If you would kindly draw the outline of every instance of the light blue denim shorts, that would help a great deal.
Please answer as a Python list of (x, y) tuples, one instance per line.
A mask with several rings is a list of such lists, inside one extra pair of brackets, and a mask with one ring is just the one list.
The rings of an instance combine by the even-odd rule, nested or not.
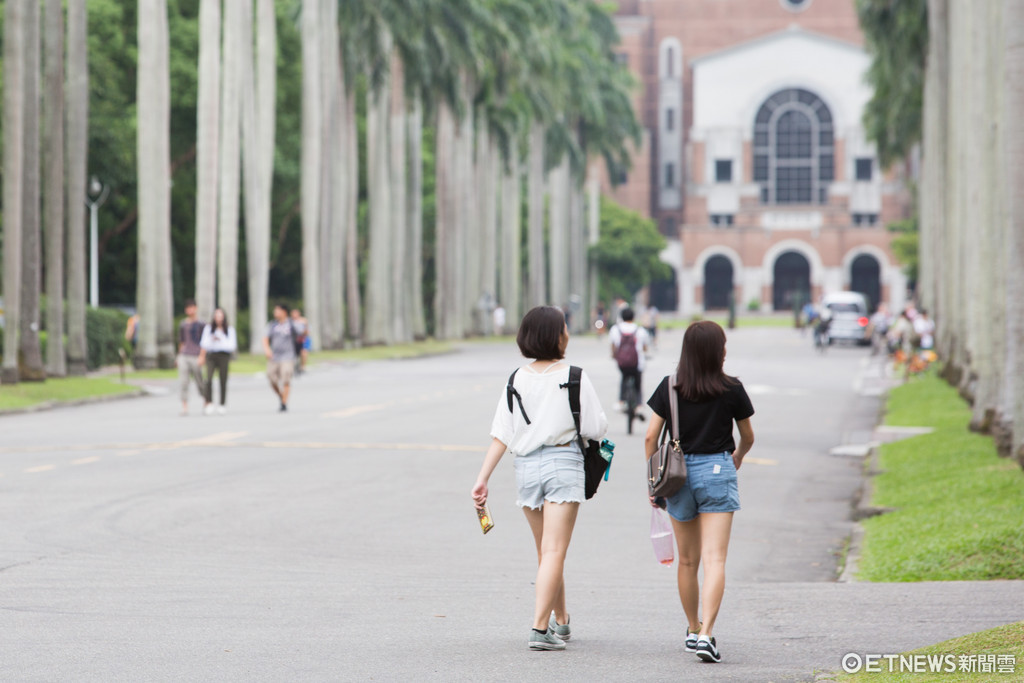
[(667, 499), (667, 511), (674, 519), (684, 522), (694, 519), (699, 513), (712, 512), (731, 512), (740, 510), (737, 477), (737, 473), (730, 452), (724, 452), (715, 454), (686, 454), (687, 480), (683, 488)]
[(540, 509), (545, 501), (556, 503), (576, 502), (581, 503), (585, 500), (585, 484), (584, 459), (577, 445), (573, 444), (566, 446), (543, 446), (525, 455), (517, 456), (514, 461), (518, 495), (517, 506)]

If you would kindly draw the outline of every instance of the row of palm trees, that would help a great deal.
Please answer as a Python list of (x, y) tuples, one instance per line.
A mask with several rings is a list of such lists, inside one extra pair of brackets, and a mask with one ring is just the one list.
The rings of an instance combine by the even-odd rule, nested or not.
[[(85, 210), (87, 163), (88, 80), (86, 53), (86, 0), (66, 0), (67, 17), (65, 21), (64, 0), (4, 0), (3, 101), (3, 239), (4, 350), (1, 377), (3, 382), (85, 373), (87, 364)], [(44, 271), (48, 338), (45, 360), (40, 350), (41, 299)], [(68, 320), (65, 327), (65, 290)]]
[[(596, 237), (596, 212), (585, 222), (584, 179), (596, 193), (595, 155), (622, 166), (628, 163), (627, 145), (640, 134), (630, 102), (631, 79), (612, 53), (618, 38), (608, 12), (589, 0), (303, 0), (295, 5), (301, 30), (303, 75), (301, 189), (303, 299), (314, 346), (333, 349), (349, 341), (385, 345), (425, 337), (430, 312), (436, 337), (453, 338), (489, 332), (489, 310), (500, 300), (514, 325), (525, 306), (554, 302), (586, 310), (591, 284), (586, 248)], [(197, 146), (196, 298), (203, 316), (218, 304), (235, 318), (240, 195), (244, 217), (252, 344), (257, 351), (267, 304), (271, 180), (273, 172), (276, 39), (273, 0), (234, 2), (201, 0)], [(139, 253), (138, 306), (142, 322), (137, 353), (140, 365), (168, 364), (173, 353), (170, 303), (167, 192), (166, 0), (139, 0), (139, 84)], [(424, 139), (434, 142), (435, 251), (424, 255)], [(358, 93), (365, 92), (367, 245), (358, 244), (360, 182)], [(434, 259), (435, 294), (429, 313), (424, 303), (425, 257)], [(521, 272), (522, 179), (526, 177), (526, 270)], [(365, 268), (365, 289), (360, 291), (360, 267)]]
[(924, 96), (924, 163), (920, 194), (921, 230), (920, 293), (925, 306), (934, 310), (938, 324), (938, 345), (945, 359), (948, 379), (973, 401), (972, 429), (993, 433), (1002, 453), (1014, 455), (1024, 465), (1024, 303), (1020, 300), (1024, 287), (1024, 117), (1024, 0), (1004, 0), (982, 3), (963, 3), (956, 0), (928, 0), (929, 43)]

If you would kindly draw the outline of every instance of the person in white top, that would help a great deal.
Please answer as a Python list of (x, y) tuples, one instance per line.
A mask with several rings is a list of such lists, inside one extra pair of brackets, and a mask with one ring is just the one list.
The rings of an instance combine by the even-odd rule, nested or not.
[(928, 312), (922, 308), (912, 322), (914, 331), (919, 339), (919, 347), (923, 350), (931, 350), (934, 346), (934, 337), (935, 325), (933, 321), (929, 319)]
[(218, 373), (220, 390), (219, 394), (220, 403), (216, 411), (224, 415), (226, 411), (226, 394), (229, 365), (231, 357), (237, 350), (237, 340), (235, 327), (229, 325), (223, 308), (216, 308), (211, 322), (203, 330), (200, 342), (201, 349), (205, 351), (207, 363), (206, 392), (207, 403), (205, 411), (208, 415), (214, 412), (212, 389), (214, 372)]
[[(517, 343), (524, 357), (535, 360), (516, 371), (512, 384), (516, 395), (513, 410), (509, 411), (507, 387), (503, 386), (491, 428), (492, 440), (471, 495), (478, 510), (487, 504), (489, 478), (506, 450), (513, 454), (518, 491), (517, 505), (523, 508), (536, 542), (539, 564), (536, 582), (536, 601), (533, 627), (528, 640), (529, 648), (535, 650), (562, 650), (570, 636), (569, 615), (566, 609), (563, 571), (565, 558), (580, 504), (585, 498), (584, 459), (577, 442), (575, 424), (568, 402), (569, 365), (562, 362), (570, 336), (562, 311), (552, 306), (535, 307), (524, 316), (517, 337)], [(580, 434), (585, 440), (600, 440), (607, 430), (607, 419), (589, 377), (583, 372), (580, 389)]]
[(622, 310), (621, 315), (622, 320), (612, 327), (609, 333), (612, 357), (617, 361), (621, 374), (618, 410), (625, 410), (626, 384), (629, 378), (635, 378), (637, 397), (642, 396), (642, 373), (645, 368), (645, 354), (649, 345), (649, 337), (646, 330), (633, 322), (635, 314), (632, 308), (627, 307)]

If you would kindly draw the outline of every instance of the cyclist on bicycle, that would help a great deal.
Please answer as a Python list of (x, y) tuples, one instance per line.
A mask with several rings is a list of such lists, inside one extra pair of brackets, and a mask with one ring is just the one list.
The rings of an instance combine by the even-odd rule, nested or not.
[(628, 378), (634, 378), (636, 391), (634, 398), (639, 403), (638, 397), (642, 396), (641, 382), (642, 374), (645, 364), (645, 356), (649, 343), (649, 336), (646, 330), (633, 322), (635, 314), (632, 308), (628, 307), (621, 310), (621, 321), (614, 325), (609, 332), (612, 356), (617, 362), (622, 376), (620, 386), (620, 393), (618, 407), (619, 411), (625, 411), (626, 391)]

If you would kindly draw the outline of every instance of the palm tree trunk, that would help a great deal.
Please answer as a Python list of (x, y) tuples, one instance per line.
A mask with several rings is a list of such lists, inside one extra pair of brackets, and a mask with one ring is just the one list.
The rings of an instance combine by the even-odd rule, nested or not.
[(21, 267), (22, 256), (21, 239), (23, 215), (24, 99), (24, 60), (25, 50), (24, 25), (27, 0), (8, 0), (5, 5), (4, 29), (3, 91), (3, 292), (5, 300), (4, 353), (0, 381), (5, 384), (18, 383), (18, 354), (19, 342)]
[(47, 330), (48, 334), (46, 367), (47, 375), (63, 378), (67, 373), (64, 339), (64, 206), (65, 199), (64, 136), (64, 39), (63, 10), (61, 0), (46, 0), (44, 26), (44, 130), (43, 147), (45, 172), (44, 216), (46, 255)]
[[(391, 199), (388, 134), (390, 122), (389, 109), (390, 92), (388, 76), (382, 76), (382, 83), (370, 85), (367, 94), (367, 174), (369, 205), (369, 259), (366, 290), (366, 321), (364, 341), (369, 344), (389, 344), (391, 340), (391, 263), (390, 242), (393, 238), (391, 226)], [(386, 34), (381, 37), (384, 54), (390, 50), (390, 39)]]
[(463, 338), (474, 328), (473, 319), (478, 306), (480, 294), (476, 289), (479, 279), (478, 270), (479, 228), (477, 224), (477, 203), (479, 184), (475, 171), (474, 156), (474, 135), (476, 120), (472, 94), (474, 89), (467, 75), (463, 80), (463, 118), (459, 121), (456, 134), (459, 176), (460, 180), (456, 187), (458, 195), (458, 207), (454, 245), (456, 250), (455, 265), (455, 286), (461, 314), (457, 319), (459, 323), (457, 338)]
[(469, 184), (470, 191), (466, 192), (465, 245), (465, 286), (467, 311), (466, 328), (470, 334), (479, 336), (484, 334), (483, 311), (486, 307), (485, 294), (481, 287), (482, 282), (483, 226), (482, 213), (486, 188), (484, 176), (486, 164), (486, 127), (481, 123), (469, 129), (466, 143), (469, 147), (468, 172), (466, 178)]
[(389, 142), (390, 200), (392, 237), (390, 247), (391, 256), (390, 275), (391, 341), (402, 344), (411, 340), (411, 320), (405, 283), (409, 275), (408, 258), (409, 228), (406, 203), (407, 199), (407, 114), (404, 93), (405, 82), (402, 63), (395, 51), (391, 58), (390, 127)]
[(422, 103), (418, 97), (412, 101), (407, 119), (407, 136), (409, 168), (408, 189), (406, 202), (407, 216), (407, 223), (409, 227), (408, 260), (409, 271), (406, 280), (406, 295), (408, 299), (413, 337), (418, 340), (426, 339), (426, 327), (422, 286), (423, 270), (423, 112)]
[(338, 26), (338, 6), (336, 0), (325, 0), (323, 7), (322, 71), (324, 92), (324, 147), (321, 203), (322, 275), (323, 279), (322, 306), (323, 328), (321, 332), (323, 348), (340, 348), (343, 342), (344, 330), (344, 270), (345, 214), (348, 197), (345, 191), (344, 172), (344, 128), (340, 114), (343, 107), (344, 87), (341, 72), (341, 61)]
[(320, 13), (321, 5), (320, 0), (303, 0), (302, 16), (303, 70), (303, 100), (301, 171), (301, 192), (303, 235), (302, 262), (304, 308), (310, 312), (308, 333), (314, 347), (321, 347), (319, 316), (322, 310), (320, 285), (321, 281), (319, 258), (320, 234), (320, 204), (321, 196), (323, 123), (322, 118), (322, 78), (320, 66), (321, 56), (320, 44), (322, 23)]
[(598, 303), (598, 274), (595, 261), (589, 251), (599, 242), (600, 232), (600, 188), (599, 173), (596, 162), (589, 166), (588, 186), (587, 219), (586, 234), (588, 293), (586, 305), (583, 311), (588, 318), (588, 328), (591, 311), (595, 311)]
[(198, 79), (196, 172), (197, 184), (196, 194), (195, 285), (195, 298), (200, 319), (209, 319), (216, 304), (215, 290), (217, 255), (217, 215), (219, 151), (221, 38), (221, 0), (202, 0), (200, 7), (199, 26), (200, 34), (198, 68)]
[(355, 344), (361, 343), (362, 335), (362, 302), (359, 279), (358, 258), (358, 232), (357, 228), (358, 214), (359, 171), (358, 134), (355, 96), (351, 89), (348, 89), (341, 114), (345, 133), (345, 167), (347, 171), (344, 179), (346, 190), (345, 239), (345, 281), (347, 324), (348, 337)]
[(527, 305), (532, 308), (547, 303), (547, 284), (546, 279), (543, 211), (544, 207), (544, 127), (536, 121), (530, 132), (528, 170), (528, 288)]
[(480, 229), (482, 233), (480, 290), (487, 304), (486, 309), (481, 312), (482, 333), (488, 335), (494, 334), (492, 312), (495, 306), (497, 291), (498, 215), (497, 195), (498, 191), (500, 155), (496, 141), (486, 130), (486, 123), (481, 121), (480, 126), (484, 131), (482, 142), (484, 153), (480, 175), (481, 188), (480, 197)]
[(166, 259), (169, 259), (169, 81), (167, 51), (167, 21), (165, 0), (140, 0), (138, 10), (138, 69), (147, 77), (138, 79), (137, 108), (138, 112), (137, 143), (139, 203), (137, 296), (141, 326), (139, 340), (141, 367), (166, 366), (173, 351), (173, 339), (169, 319), (173, 314), (165, 298), (170, 288), (163, 280), (170, 275), (168, 261), (166, 270), (161, 250), (167, 248)]
[(588, 327), (587, 286), (586, 260), (587, 250), (584, 219), (584, 201), (583, 187), (574, 179), (570, 177), (568, 186), (569, 210), (569, 302), (572, 316), (570, 321), (572, 332), (576, 334), (583, 332)]
[(23, 200), (21, 293), (19, 341), (19, 379), (23, 381), (44, 381), (45, 375), (39, 340), (41, 271), (40, 219), (40, 150), (39, 141), (40, 87), (40, 8), (38, 2), (29, 2), (24, 19), (25, 45), (23, 92), (25, 109), (24, 117)]
[(259, 353), (261, 349), (261, 339), (268, 311), (268, 300), (271, 220), (275, 149), (276, 145), (276, 88), (277, 48), (276, 13), (274, 0), (256, 0), (256, 37), (257, 55), (255, 59), (256, 77), (256, 105), (258, 128), (258, 148), (260, 189), (256, 225), (257, 241), (247, 243), (247, 250), (255, 251), (256, 258), (250, 262), (249, 282), (250, 340), (250, 353)]
[(1005, 371), (1011, 415), (1012, 435), (1011, 452), (1020, 464), (1024, 467), (1024, 308), (1019, 299), (1019, 293), (1024, 291), (1024, 119), (1019, 115), (1024, 109), (1024, 3), (1020, 0), (1005, 0), (1003, 23), (1005, 30), (1005, 66), (1004, 79), (1005, 95), (1003, 112), (1006, 135), (1005, 157), (1007, 161), (1006, 194), (1008, 210), (1006, 236), (1007, 269), (1006, 306), (1007, 358)]
[(239, 50), (235, 59), (240, 116), (241, 152), (245, 221), (247, 280), (250, 308), (250, 352), (258, 352), (261, 343), (267, 296), (267, 273), (269, 265), (269, 226), (265, 224), (268, 219), (264, 212), (265, 203), (263, 199), (266, 186), (263, 176), (265, 171), (264, 154), (261, 148), (264, 138), (258, 105), (259, 89), (257, 78), (253, 15), (251, 2), (240, 3), (237, 46)]
[(558, 307), (568, 306), (569, 286), (568, 262), (569, 258), (569, 213), (568, 206), (569, 164), (567, 155), (563, 157), (557, 166), (548, 173), (548, 183), (550, 196), (548, 233), (549, 237), (549, 257), (551, 302)]
[(220, 187), (218, 241), (218, 303), (224, 310), (229, 320), (237, 320), (237, 301), (239, 208), (240, 196), (241, 70), (242, 37), (240, 24), (243, 20), (241, 3), (229, 2), (225, 4), (224, 21), (222, 78), (221, 82)]
[(518, 159), (518, 146), (514, 140), (511, 146), (513, 158), (509, 160), (503, 170), (501, 189), (501, 250), (499, 259), (501, 272), (501, 288), (498, 302), (506, 309), (506, 324), (509, 329), (517, 328), (522, 315), (521, 298), (522, 273), (521, 266), (521, 209), (522, 205), (521, 190), (521, 175)]
[[(67, 283), (68, 375), (83, 376), (87, 370), (86, 297), (86, 230), (85, 207), (88, 147), (89, 83), (87, 37), (87, 0), (68, 0), (67, 52), (67, 107), (65, 112), (67, 155)], [(150, 336), (153, 346), (150, 357), (156, 359), (155, 332)], [(13, 122), (5, 115), (4, 130)]]
[(436, 280), (434, 305), (435, 337), (439, 339), (454, 339), (457, 324), (458, 308), (455, 301), (453, 260), (455, 252), (453, 245), (455, 212), (455, 186), (456, 179), (454, 159), (455, 141), (455, 122), (453, 113), (448, 103), (440, 102), (437, 109), (437, 120), (435, 128), (435, 194), (436, 198), (435, 223), (435, 264)]
[(929, 0), (928, 14), (929, 24), (929, 40), (924, 89), (923, 145), (924, 149), (922, 169), (920, 212), (920, 248), (921, 252), (918, 290), (925, 305), (939, 323), (936, 335), (936, 347), (942, 353), (945, 349), (946, 305), (942, 281), (938, 274), (943, 262), (943, 251), (946, 239), (945, 213), (943, 204), (945, 193), (945, 159), (948, 130), (946, 103), (948, 45), (944, 21), (946, 0)]

